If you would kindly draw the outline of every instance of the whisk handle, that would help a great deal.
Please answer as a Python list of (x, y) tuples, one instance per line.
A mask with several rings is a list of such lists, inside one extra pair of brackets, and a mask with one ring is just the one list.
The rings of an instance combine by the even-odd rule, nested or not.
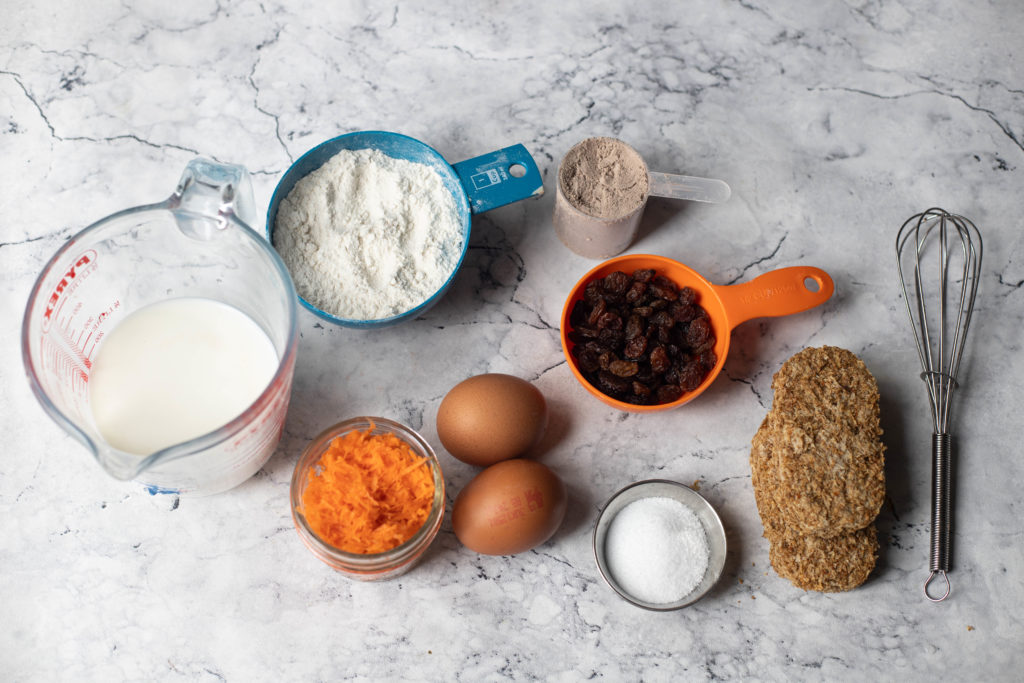
[[(951, 569), (951, 500), (950, 475), (952, 448), (950, 435), (946, 433), (935, 433), (932, 440), (932, 493), (930, 575), (925, 585), (925, 596), (933, 602), (943, 601), (949, 595), (950, 589), (948, 573)], [(938, 574), (945, 579), (946, 587), (944, 595), (933, 597), (929, 591), (929, 585)]]

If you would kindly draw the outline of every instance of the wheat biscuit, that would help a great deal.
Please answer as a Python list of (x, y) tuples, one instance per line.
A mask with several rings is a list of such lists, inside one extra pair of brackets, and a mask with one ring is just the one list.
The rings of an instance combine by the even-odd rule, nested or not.
[(764, 537), (771, 539), (781, 536), (786, 529), (774, 493), (776, 486), (767, 415), (752, 440), (750, 459), (754, 496), (764, 530)]
[(878, 545), (876, 527), (872, 524), (863, 529), (827, 538), (791, 533), (770, 540), (769, 559), (775, 571), (801, 589), (828, 592), (842, 592), (857, 587), (865, 581), (876, 564)]
[(790, 358), (774, 376), (772, 386), (775, 392), (772, 408), (767, 417), (766, 439), (770, 442), (773, 478), (769, 486), (785, 528), (808, 535), (835, 536), (864, 528), (876, 518), (884, 498), (884, 447), (881, 443), (877, 384), (865, 365), (849, 350), (827, 347), (805, 349)]

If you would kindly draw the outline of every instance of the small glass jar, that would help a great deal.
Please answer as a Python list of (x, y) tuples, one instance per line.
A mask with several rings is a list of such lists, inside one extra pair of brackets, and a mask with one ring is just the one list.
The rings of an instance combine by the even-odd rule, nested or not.
[[(389, 419), (376, 417), (357, 417), (340, 422), (325, 430), (312, 440), (302, 454), (294, 470), (290, 490), (290, 500), (293, 521), (301, 539), (309, 550), (321, 560), (350, 579), (362, 581), (374, 581), (388, 579), (402, 574), (412, 568), (437, 535), (443, 519), (445, 508), (445, 493), (444, 482), (438, 459), (430, 445), (414, 430)], [(414, 453), (426, 459), (434, 479), (434, 495), (431, 509), (422, 527), (408, 540), (395, 548), (381, 553), (361, 554), (340, 550), (316, 534), (309, 525), (303, 513), (302, 500), (309, 478), (309, 473), (314, 470), (334, 439), (352, 431), (366, 431), (369, 428), (372, 434), (393, 434), (409, 445)]]

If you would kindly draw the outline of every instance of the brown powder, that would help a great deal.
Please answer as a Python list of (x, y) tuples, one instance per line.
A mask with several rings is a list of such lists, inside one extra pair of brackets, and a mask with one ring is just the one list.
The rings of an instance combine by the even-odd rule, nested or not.
[(562, 162), (559, 173), (559, 181), (563, 194), (575, 208), (593, 217), (605, 219), (621, 218), (640, 208), (648, 195), (649, 183), (646, 165), (638, 153), (622, 141), (612, 138), (598, 137), (584, 140), (571, 149)]

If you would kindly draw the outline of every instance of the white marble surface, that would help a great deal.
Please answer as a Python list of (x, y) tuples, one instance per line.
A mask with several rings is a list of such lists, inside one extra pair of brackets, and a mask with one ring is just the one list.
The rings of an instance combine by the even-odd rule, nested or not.
[[(341, 3), (208, 0), (61, 3), (44, 0), (6, 4), (0, 28), (0, 407), (4, 428), (0, 478), (0, 678), (7, 680), (489, 680), (914, 679), (1007, 680), (1020, 676), (1024, 600), (1019, 396), (1024, 256), (1020, 204), (1024, 154), (1024, 11), (1018, 2), (697, 0), (690, 2)], [(321, 140), (360, 128), (394, 130), (422, 139), (454, 161), (522, 141), (539, 161), (549, 193), (476, 218), (467, 259), (448, 296), (424, 318), (374, 333), (329, 327), (303, 312), (293, 399), (282, 444), (263, 471), (233, 492), (202, 499), (157, 496), (109, 477), (43, 413), (29, 391), (20, 360), (20, 318), (29, 289), (46, 259), (75, 231), (115, 210), (168, 196), (187, 160), (199, 154), (251, 168), (260, 212), (288, 164)], [(553, 419), (540, 457), (568, 482), (572, 507), (552, 541), (518, 557), (481, 557), (459, 545), (447, 521), (424, 562), (399, 581), (351, 584), (307, 553), (290, 523), (286, 488), (299, 451), (316, 432), (339, 418), (371, 413), (406, 421), (439, 449), (434, 420), (441, 397), (460, 379), (486, 371), (509, 372), (533, 381), (548, 397)], [(558, 347), (558, 316), (568, 288), (593, 264), (561, 247), (551, 229), (554, 171), (569, 146), (590, 135), (620, 136), (641, 151), (653, 169), (724, 178), (734, 189), (728, 205), (702, 206), (652, 200), (636, 250), (676, 257), (718, 283), (741, 282), (776, 267), (808, 263), (829, 270), (838, 285), (832, 301), (808, 314), (747, 323), (735, 331), (724, 373), (700, 399), (672, 413), (638, 416), (618, 413), (589, 397), (573, 380)], [(862, 356), (882, 388), (889, 499), (879, 520), (883, 545), (877, 570), (865, 586), (844, 595), (805, 594), (771, 572), (753, 499), (747, 458), (750, 439), (771, 402), (770, 376), (788, 356), (807, 345), (847, 347)], [(958, 449), (953, 597), (935, 606), (921, 595), (928, 564), (930, 433), (926, 396), (895, 276), (893, 242), (902, 220), (934, 204), (973, 217), (986, 237), (981, 290), (953, 421)], [(653, 476), (699, 483), (728, 528), (729, 559), (717, 591), (685, 611), (655, 615), (629, 606), (602, 583), (591, 554), (591, 529), (603, 500), (632, 480)], [(450, 500), (475, 471), (441, 452)]]

